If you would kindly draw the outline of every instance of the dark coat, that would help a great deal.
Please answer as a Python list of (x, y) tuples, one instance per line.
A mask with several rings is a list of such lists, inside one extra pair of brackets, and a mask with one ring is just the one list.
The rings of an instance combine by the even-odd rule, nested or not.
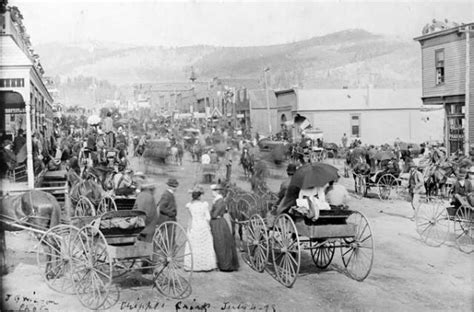
[(159, 215), (158, 220), (158, 224), (162, 224), (163, 222), (170, 221), (176, 221), (177, 209), (176, 203), (174, 195), (168, 190), (166, 190), (163, 194), (158, 204)]
[(155, 201), (152, 190), (144, 190), (138, 194), (133, 209), (144, 211), (146, 213), (145, 228), (140, 234), (139, 239), (147, 242), (151, 242), (155, 231), (155, 229), (158, 224), (158, 215)]

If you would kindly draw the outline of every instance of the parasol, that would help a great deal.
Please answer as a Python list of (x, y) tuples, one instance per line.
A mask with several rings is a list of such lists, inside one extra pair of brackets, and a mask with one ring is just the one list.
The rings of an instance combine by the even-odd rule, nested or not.
[(291, 180), (289, 186), (293, 186), (297, 187), (301, 189), (310, 189), (316, 187), (321, 187), (332, 181), (336, 180), (338, 177), (338, 169), (328, 164), (324, 163), (318, 162), (319, 163), (307, 164), (301, 167), (296, 171)]
[(92, 125), (96, 125), (100, 123), (101, 122), (101, 118), (99, 116), (95, 115), (92, 115), (87, 118), (87, 124)]
[(396, 158), (395, 154), (391, 151), (387, 150), (383, 151), (380, 151), (376, 153), (374, 158), (380, 161), (388, 160)]
[(336, 181), (338, 177), (337, 168), (325, 163), (319, 163), (308, 164), (304, 165), (297, 170), (291, 179), (284, 197), (280, 203), (277, 212), (279, 214), (285, 212), (291, 207), (295, 205), (301, 189), (308, 189), (316, 187), (321, 187), (332, 181)]

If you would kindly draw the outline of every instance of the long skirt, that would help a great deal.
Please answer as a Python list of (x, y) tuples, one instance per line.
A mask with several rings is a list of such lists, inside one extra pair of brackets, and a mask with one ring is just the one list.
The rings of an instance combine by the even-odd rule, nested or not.
[(238, 270), (239, 266), (237, 250), (236, 249), (234, 237), (232, 235), (228, 225), (224, 218), (220, 218), (216, 219), (212, 219), (210, 222), (211, 230), (213, 236), (214, 248), (216, 253), (217, 261), (217, 265), (220, 271), (233, 271)]

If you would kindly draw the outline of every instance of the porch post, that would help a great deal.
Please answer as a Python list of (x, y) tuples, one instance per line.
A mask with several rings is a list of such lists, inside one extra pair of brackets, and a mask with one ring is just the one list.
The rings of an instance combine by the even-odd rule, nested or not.
[(33, 157), (32, 134), (31, 111), (31, 104), (29, 101), (25, 101), (26, 121), (26, 137), (27, 159), (27, 168), (28, 188), (33, 190), (34, 186), (34, 178)]

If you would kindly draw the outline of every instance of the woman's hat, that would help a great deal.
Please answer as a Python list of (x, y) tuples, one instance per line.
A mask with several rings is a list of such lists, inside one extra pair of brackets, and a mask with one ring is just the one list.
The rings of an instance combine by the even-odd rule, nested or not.
[(232, 148), (231, 147), (227, 147), (226, 150), (227, 151), (231, 150)]
[(204, 194), (204, 188), (200, 185), (195, 185), (190, 191), (189, 189), (189, 193), (193, 193), (198, 192), (202, 194)]
[(155, 189), (156, 187), (156, 183), (146, 178), (141, 178), (136, 181), (138, 187), (143, 190), (146, 189)]
[(171, 187), (178, 187), (179, 185), (178, 181), (176, 179), (172, 178), (168, 179), (168, 180), (166, 184)]
[(223, 190), (226, 188), (221, 184), (214, 184), (210, 186), (211, 190)]
[(296, 164), (292, 164), (290, 163), (287, 167), (286, 171), (288, 172), (286, 173), (292, 173), (292, 174), (296, 172), (297, 168)]

